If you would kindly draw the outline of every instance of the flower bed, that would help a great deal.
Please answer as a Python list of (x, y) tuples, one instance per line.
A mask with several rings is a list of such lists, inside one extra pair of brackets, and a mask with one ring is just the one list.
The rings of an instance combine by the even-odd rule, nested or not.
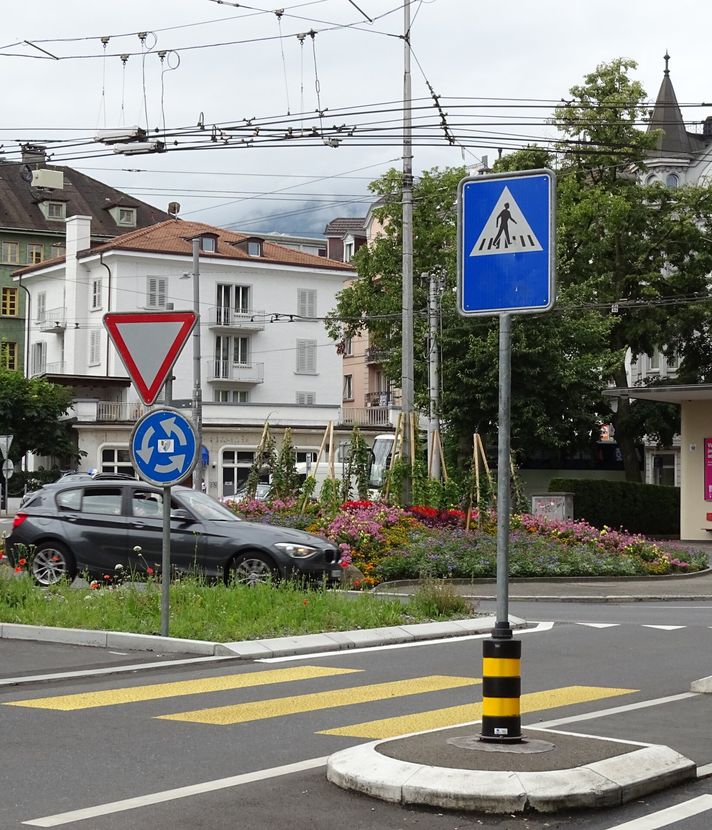
[[(336, 514), (325, 512), (313, 503), (303, 515), (295, 502), (242, 502), (233, 507), (245, 519), (299, 527), (336, 542), (342, 551), (342, 565), (355, 565), (362, 574), (361, 587), (371, 587), (382, 581), (409, 578), (483, 578), (496, 576), (496, 516), (489, 512), (478, 525), (476, 514), (469, 530), (464, 529), (465, 516), (461, 511), (443, 510), (420, 506), (403, 509), (376, 502), (352, 501), (343, 504)], [(657, 542), (641, 536), (607, 528), (599, 530), (583, 522), (554, 522), (526, 514), (512, 516), (509, 557), (511, 577), (582, 576), (641, 576), (693, 572), (707, 567), (707, 556), (703, 551), (686, 548), (678, 543)]]

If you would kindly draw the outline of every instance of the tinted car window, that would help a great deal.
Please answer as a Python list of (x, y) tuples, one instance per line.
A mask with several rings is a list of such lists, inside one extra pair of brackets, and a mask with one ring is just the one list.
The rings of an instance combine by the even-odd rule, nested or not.
[(158, 517), (162, 516), (162, 498), (161, 494), (147, 491), (142, 491), (138, 490), (133, 492), (131, 502), (131, 511), (133, 516), (140, 517)]
[(82, 500), (81, 509), (83, 513), (114, 515), (121, 515), (122, 491), (117, 488), (98, 489), (94, 488), (85, 492)]
[(60, 491), (56, 497), (57, 506), (61, 509), (68, 510), (79, 510), (81, 505), (81, 499), (82, 491), (78, 489)]
[(240, 521), (239, 517), (211, 497), (196, 491), (188, 491), (180, 494), (178, 507), (186, 506), (199, 517), (204, 520), (217, 521)]

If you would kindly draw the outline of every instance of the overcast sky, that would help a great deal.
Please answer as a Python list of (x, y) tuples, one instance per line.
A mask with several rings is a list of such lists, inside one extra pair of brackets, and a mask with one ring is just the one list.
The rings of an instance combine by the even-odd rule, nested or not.
[[(269, 2), (218, 3), (213, 0), (61, 0), (3, 4), (0, 68), (3, 93), (2, 152), (9, 161), (17, 159), (18, 141), (54, 142), (54, 158), (163, 208), (172, 200), (181, 203), (181, 217), (245, 230), (320, 233), (335, 216), (365, 214), (369, 201), (367, 184), (390, 167), (402, 167), (399, 105), (403, 88), (402, 0), (282, 0), (284, 13), (278, 16)], [(514, 147), (554, 131), (544, 124), (554, 104), (599, 63), (624, 55), (638, 62), (637, 76), (653, 101), (663, 76), (665, 50), (669, 50), (671, 75), (686, 121), (699, 122), (712, 113), (712, 84), (708, 60), (712, 4), (691, 0), (600, 0), (596, 2), (549, 0), (482, 3), (472, 0), (412, 0), (412, 72), (415, 172), (433, 167), (476, 163), (486, 154), (492, 163), (500, 147)], [(91, 142), (97, 131), (138, 124), (160, 139), (165, 127), (169, 152), (126, 157)], [(454, 145), (448, 144), (427, 85), (438, 95)]]

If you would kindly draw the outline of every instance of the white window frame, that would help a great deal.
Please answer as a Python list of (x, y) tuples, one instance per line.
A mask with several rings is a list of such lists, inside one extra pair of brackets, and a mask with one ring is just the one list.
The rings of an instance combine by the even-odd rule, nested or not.
[(251, 287), (248, 285), (239, 284), (234, 286), (234, 301), (233, 308), (237, 314), (245, 314), (250, 312), (251, 308)]
[(136, 208), (128, 207), (120, 207), (119, 205), (117, 216), (117, 225), (128, 227), (135, 227), (137, 220), (137, 213)]
[[(12, 264), (20, 264), (19, 247), (19, 243), (14, 241), (9, 240), (0, 242), (0, 249), (1, 259), (3, 263)], [(9, 255), (12, 250), (13, 255)]]
[(166, 304), (168, 279), (165, 277), (152, 276), (146, 278), (146, 308), (152, 309), (165, 308)]
[(89, 332), (89, 349), (88, 366), (94, 366), (99, 365), (101, 361), (101, 333), (99, 329), (91, 329)]
[(50, 201), (46, 201), (47, 209), (47, 219), (53, 221), (63, 221), (66, 217), (66, 205), (64, 202)]
[(262, 243), (258, 240), (248, 240), (247, 245), (247, 252), (249, 256), (254, 257), (260, 257), (262, 254)]
[(317, 340), (296, 340), (296, 363), (295, 374), (302, 374), (313, 375), (317, 374)]
[(43, 374), (46, 370), (47, 360), (47, 343), (44, 341), (39, 341), (32, 344), (31, 351), (31, 360), (32, 374), (35, 375)]
[(342, 397), (344, 401), (353, 401), (353, 377), (350, 373), (343, 376), (343, 392)]
[[(135, 472), (130, 460), (130, 453), (128, 445), (104, 445), (99, 448), (99, 462), (100, 472), (116, 473), (125, 473), (133, 475)], [(119, 460), (119, 453), (125, 453), (129, 460)], [(105, 460), (104, 453), (111, 453), (113, 457)]]
[(232, 346), (233, 366), (247, 367), (251, 366), (251, 346), (250, 337), (246, 336), (234, 336)]
[(36, 295), (35, 312), (35, 317), (36, 321), (41, 323), (45, 321), (46, 313), (46, 291), (41, 291)]
[(304, 320), (313, 320), (316, 318), (317, 306), (317, 293), (316, 289), (299, 288), (297, 291), (297, 314)]

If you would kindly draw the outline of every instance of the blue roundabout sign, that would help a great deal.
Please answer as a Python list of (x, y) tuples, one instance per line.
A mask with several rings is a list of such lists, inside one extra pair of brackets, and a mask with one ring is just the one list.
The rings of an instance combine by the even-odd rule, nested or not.
[(178, 483), (190, 475), (198, 460), (198, 446), (197, 437), (192, 423), (178, 410), (165, 407), (150, 411), (137, 422), (132, 432), (130, 444), (131, 459), (140, 479), (159, 486), (168, 487)]

